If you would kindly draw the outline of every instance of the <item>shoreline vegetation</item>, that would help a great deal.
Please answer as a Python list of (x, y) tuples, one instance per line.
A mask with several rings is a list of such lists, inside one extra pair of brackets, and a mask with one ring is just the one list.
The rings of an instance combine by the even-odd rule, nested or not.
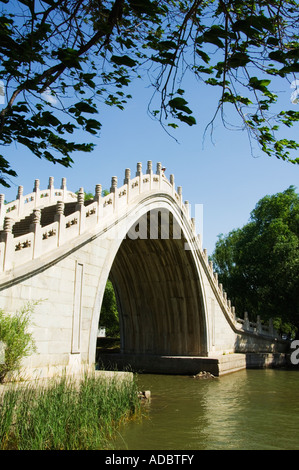
[(46, 384), (26, 383), (20, 383), (16, 386), (10, 386), (0, 394), (0, 450), (104, 450), (111, 449), (111, 441), (120, 425), (128, 420), (141, 418), (141, 406), (135, 377), (132, 373), (132, 380), (119, 380), (115, 378), (110, 379), (94, 374), (86, 374), (83, 378), (65, 377), (54, 380), (49, 379)]

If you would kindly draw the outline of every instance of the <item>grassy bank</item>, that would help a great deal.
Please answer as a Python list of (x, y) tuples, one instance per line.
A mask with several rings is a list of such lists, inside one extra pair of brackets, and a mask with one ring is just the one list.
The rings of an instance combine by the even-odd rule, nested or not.
[(140, 406), (135, 381), (117, 382), (114, 378), (110, 381), (95, 375), (85, 377), (79, 381), (63, 378), (51, 382), (44, 386), (36, 385), (24, 385), (6, 390), (0, 396), (0, 449), (37, 450), (81, 450), (104, 449), (109, 448), (109, 440), (113, 435), (121, 422), (138, 416), (140, 412)]

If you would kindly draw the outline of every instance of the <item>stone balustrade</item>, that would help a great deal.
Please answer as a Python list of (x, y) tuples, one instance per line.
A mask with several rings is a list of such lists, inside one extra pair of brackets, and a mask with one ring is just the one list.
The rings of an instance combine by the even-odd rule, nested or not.
[(269, 319), (268, 325), (261, 322), (260, 316), (257, 316), (257, 321), (253, 322), (249, 320), (248, 312), (244, 312), (244, 319), (237, 318), (236, 320), (243, 330), (267, 336), (274, 337), (279, 337), (279, 336), (278, 332), (274, 329), (272, 319)]
[[(172, 202), (178, 206), (182, 217), (186, 222), (193, 239), (192, 249), (196, 251), (208, 277), (212, 288), (225, 314), (232, 324), (237, 328), (254, 333), (277, 337), (277, 333), (270, 322), (269, 326), (262, 325), (259, 319), (256, 324), (249, 322), (247, 317), (243, 320), (236, 317), (235, 310), (218, 280), (218, 276), (213, 270), (213, 263), (209, 262), (206, 248), (202, 250), (200, 236), (195, 233), (195, 219), (191, 217), (189, 201), (183, 202), (182, 187), (178, 186), (176, 191), (173, 174), (168, 180), (164, 173), (161, 163), (157, 163), (156, 172), (152, 168), (152, 162), (148, 160), (146, 173), (142, 173), (142, 164), (138, 162), (135, 177), (131, 179), (131, 170), (127, 168), (122, 186), (118, 187), (118, 180), (116, 176), (112, 177), (109, 195), (102, 196), (102, 184), (96, 184), (94, 198), (90, 201), (84, 201), (84, 189), (80, 188), (77, 194), (67, 190), (64, 177), (59, 190), (54, 188), (54, 180), (50, 176), (48, 189), (40, 191), (39, 180), (35, 180), (33, 192), (23, 197), (23, 186), (19, 187), (16, 201), (4, 204), (4, 195), (0, 195), (0, 220), (2, 229), (0, 233), (0, 277), (15, 268), (54, 251), (59, 247), (76, 241), (76, 238), (97, 228), (104, 228), (106, 223), (126, 211), (129, 205), (142, 194), (149, 193), (165, 195), (172, 197)], [(13, 233), (13, 224), (29, 216), (31, 217), (29, 230), (25, 233), (18, 236)], [(41, 226), (41, 216), (42, 210), (47, 207), (53, 207), (52, 222)], [(74, 203), (74, 208), (69, 215), (65, 215), (65, 206), (70, 203)]]
[[(39, 180), (35, 180), (34, 191), (23, 197), (23, 187), (19, 186), (17, 199), (4, 205), (4, 194), (0, 198), (0, 212), (2, 224), (0, 247), (0, 272), (4, 273), (29, 261), (37, 258), (50, 252), (60, 246), (73, 240), (80, 235), (96, 227), (99, 223), (103, 224), (111, 216), (121, 210), (125, 210), (129, 203), (142, 193), (153, 191), (160, 191), (175, 196), (177, 201), (181, 203), (182, 199), (180, 195), (176, 193), (174, 186), (174, 178), (171, 174), (171, 183), (165, 176), (160, 162), (157, 166), (157, 171), (154, 175), (151, 162), (149, 160), (146, 174), (142, 173), (142, 164), (138, 163), (135, 178), (131, 179), (130, 170), (126, 168), (124, 184), (120, 187), (117, 186), (117, 177), (112, 177), (110, 192), (107, 196), (102, 197), (102, 188), (100, 184), (96, 185), (94, 200), (90, 203), (86, 204), (84, 200), (84, 191), (81, 187), (77, 194), (66, 189), (66, 178), (62, 179), (61, 188), (58, 190), (54, 188), (54, 180), (50, 176), (48, 190), (39, 190)], [(14, 224), (30, 215), (32, 219), (28, 233), (18, 236), (14, 236), (13, 231)], [(54, 222), (42, 227), (40, 223), (41, 210), (47, 207), (55, 207)], [(72, 213), (66, 216), (64, 214), (64, 205), (70, 202), (77, 202), (75, 209)], [(182, 211), (186, 212), (183, 206)]]
[(19, 186), (17, 195), (15, 200), (6, 204), (5, 203), (5, 195), (0, 193), (0, 225), (3, 229), (4, 218), (9, 217), (15, 220), (20, 220), (32, 212), (34, 208), (48, 206), (54, 204), (59, 200), (66, 202), (76, 201), (77, 195), (71, 191), (68, 191), (66, 185), (66, 179), (62, 178), (60, 189), (55, 189), (54, 184), (54, 178), (50, 176), (49, 181), (48, 188), (44, 190), (40, 190), (40, 181), (36, 178), (34, 185), (33, 192), (23, 196), (23, 186)]

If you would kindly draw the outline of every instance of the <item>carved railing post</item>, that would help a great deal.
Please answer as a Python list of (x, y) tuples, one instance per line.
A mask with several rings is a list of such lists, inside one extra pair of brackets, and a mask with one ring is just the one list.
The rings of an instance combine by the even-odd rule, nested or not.
[(102, 214), (101, 212), (102, 208), (101, 202), (102, 194), (102, 186), (101, 184), (97, 184), (95, 188), (95, 198), (94, 198), (97, 203), (97, 223), (98, 223)]
[(32, 215), (32, 222), (30, 226), (30, 231), (33, 232), (34, 236), (33, 243), (33, 249), (32, 258), (34, 259), (38, 257), (41, 253), (41, 245), (42, 237), (40, 221), (41, 221), (41, 210), (39, 209), (34, 209)]
[(65, 220), (64, 209), (65, 205), (63, 201), (58, 201), (56, 205), (56, 212), (54, 217), (54, 221), (59, 223), (58, 224), (57, 242), (57, 246), (58, 246), (62, 245), (64, 241), (65, 229)]
[(65, 201), (67, 200), (67, 191), (66, 178), (64, 178), (66, 177), (62, 178), (61, 185), (61, 189), (63, 193), (63, 194), (62, 198), (64, 202)]
[(169, 180), (172, 187), (172, 197), (176, 196), (175, 195), (175, 179), (173, 174), (170, 174), (170, 178)]
[(139, 177), (139, 193), (143, 192), (142, 191), (142, 163), (140, 162), (138, 162), (137, 165), (136, 177)]
[(111, 183), (110, 192), (115, 193), (117, 188), (117, 177), (115, 176), (113, 176), (111, 180)]
[(191, 218), (191, 223), (193, 234), (196, 234), (196, 227), (195, 218)]
[(116, 176), (113, 176), (111, 180), (111, 184), (110, 191), (113, 195), (113, 211), (116, 211), (117, 209), (117, 201), (118, 203), (117, 194), (117, 186), (118, 180)]
[(131, 176), (131, 171), (128, 167), (125, 171), (125, 173), (124, 184), (125, 184), (129, 185)]
[(85, 227), (85, 216), (84, 195), (84, 191), (83, 187), (81, 187), (78, 192), (76, 210), (79, 211), (79, 233), (80, 235), (83, 231)]
[(246, 311), (244, 314), (244, 321), (243, 325), (245, 330), (249, 330), (250, 328), (250, 324), (248, 314)]
[(151, 191), (152, 187), (153, 171), (152, 168), (152, 161), (149, 160), (147, 163), (147, 172), (146, 172), (149, 178), (149, 188)]
[(262, 333), (262, 327), (261, 320), (259, 315), (257, 315), (256, 328), (256, 329), (258, 333)]
[(185, 212), (187, 216), (188, 219), (190, 219), (190, 208), (189, 201), (185, 201), (184, 204)]
[(100, 200), (102, 196), (102, 186), (101, 184), (97, 184), (95, 188), (95, 199), (96, 201), (100, 201)]
[(18, 192), (16, 198), (17, 202), (18, 200), (18, 204), (17, 213), (19, 217), (23, 209), (24, 200), (23, 193), (23, 186), (18, 186)]
[(54, 197), (54, 177), (49, 177), (49, 182), (48, 186), (49, 192), (49, 200), (52, 201)]
[(233, 318), (234, 318), (235, 322), (237, 321), (236, 316), (235, 307), (233, 306), (231, 306), (231, 310)]
[(179, 206), (182, 207), (182, 186), (178, 186), (177, 191), (179, 199)]
[(199, 251), (202, 251), (202, 238), (201, 234), (197, 234), (196, 236), (198, 245), (199, 247)]
[(129, 202), (130, 194), (130, 183), (131, 175), (131, 171), (128, 167), (125, 171), (124, 185), (127, 185), (127, 203)]
[(39, 179), (36, 179), (34, 185), (33, 191), (35, 194), (34, 206), (37, 207), (39, 203), (40, 197), (40, 183)]
[(4, 242), (3, 263), (3, 267), (2, 265), (3, 271), (5, 271), (11, 269), (13, 264), (14, 254), (14, 238), (12, 232), (13, 219), (9, 217), (5, 217), (4, 219), (3, 230), (1, 233), (1, 241)]
[(162, 175), (163, 171), (162, 170), (162, 166), (161, 162), (158, 162), (156, 168), (156, 173), (159, 177), (159, 189), (161, 188), (162, 180)]

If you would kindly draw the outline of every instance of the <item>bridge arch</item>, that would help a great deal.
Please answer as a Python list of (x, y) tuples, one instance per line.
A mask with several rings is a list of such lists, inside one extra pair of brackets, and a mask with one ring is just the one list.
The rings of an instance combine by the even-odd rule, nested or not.
[(94, 312), (90, 341), (90, 360), (94, 357), (96, 340), (95, 333), (99, 320), (99, 315), (105, 287), (108, 277), (112, 282), (116, 295), (120, 318), (121, 352), (127, 354), (191, 356), (207, 356), (208, 346), (208, 327), (206, 302), (201, 274), (192, 244), (194, 234), (186, 217), (179, 207), (173, 205), (173, 200), (167, 196), (160, 194), (145, 198), (120, 222), (118, 227), (112, 227), (114, 235), (118, 233), (110, 247), (109, 258), (103, 277), (100, 281)]

